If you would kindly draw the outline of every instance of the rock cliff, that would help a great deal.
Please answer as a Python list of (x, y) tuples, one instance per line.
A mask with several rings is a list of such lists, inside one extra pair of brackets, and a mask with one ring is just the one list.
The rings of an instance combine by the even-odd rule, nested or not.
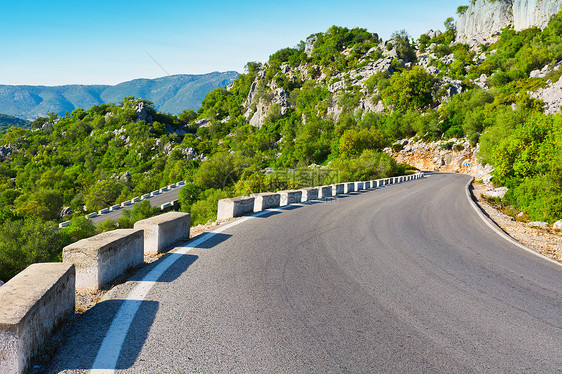
[(562, 0), (476, 0), (463, 14), (459, 16), (456, 24), (457, 34), (457, 41), (462, 42), (467, 42), (471, 44), (484, 43), (488, 43), (494, 40), (494, 36), (498, 35), (502, 28), (508, 27), (512, 27), (517, 31), (536, 26), (542, 28), (546, 26), (550, 18), (562, 8)]
[(392, 148), (386, 148), (385, 151), (399, 163), (406, 163), (424, 171), (457, 172), (464, 173), (473, 176), (477, 180), (482, 180), (485, 184), (490, 185), (492, 176), (493, 167), (489, 165), (483, 165), (477, 160), (479, 146), (471, 147), (467, 139), (453, 139), (446, 141), (437, 141), (428, 143), (411, 139), (405, 139), (400, 141)]

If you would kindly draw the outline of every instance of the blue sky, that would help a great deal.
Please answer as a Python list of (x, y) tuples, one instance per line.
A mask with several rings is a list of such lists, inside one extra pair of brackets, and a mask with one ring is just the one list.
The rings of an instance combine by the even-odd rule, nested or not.
[(113, 84), (137, 78), (153, 78), (171, 74), (198, 74), (216, 71), (234, 70), (242, 72), (246, 61), (265, 62), (272, 53), (284, 47), (292, 47), (312, 33), (327, 31), (330, 26), (361, 27), (388, 39), (395, 30), (405, 29), (415, 38), (432, 27), (442, 29), (445, 18), (455, 15), (458, 6), (467, 4), (468, 0), (461, 1), (451, 0), (337, 1), (329, 0), (317, 1), (247, 1), (239, 2), (215, 0), (201, 1), (126, 1), (122, 0), (74, 1), (53, 0), (49, 1), (3, 0), (0, 27), (0, 84), (58, 85), (63, 84)]

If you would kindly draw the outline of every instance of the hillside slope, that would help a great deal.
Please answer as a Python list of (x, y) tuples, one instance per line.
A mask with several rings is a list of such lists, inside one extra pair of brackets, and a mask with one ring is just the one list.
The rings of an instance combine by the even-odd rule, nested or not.
[(121, 83), (115, 86), (101, 85), (86, 85), (44, 86), (18, 86), (0, 85), (0, 113), (4, 113), (22, 118), (35, 118), (53, 112), (61, 116), (78, 108), (87, 109), (95, 105), (118, 102), (128, 96), (139, 97), (154, 102), (155, 108), (166, 113), (177, 114), (186, 109), (198, 109), (202, 100), (209, 91), (218, 87), (225, 87), (237, 77), (238, 73), (231, 71), (229, 72), (217, 72), (200, 75), (176, 75), (153, 79), (138, 79)]

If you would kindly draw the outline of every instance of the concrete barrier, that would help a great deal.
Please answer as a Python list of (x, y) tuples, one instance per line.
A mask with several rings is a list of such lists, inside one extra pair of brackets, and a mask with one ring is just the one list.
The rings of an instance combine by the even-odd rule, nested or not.
[(71, 221), (64, 221), (66, 222), (59, 223), (58, 227), (61, 228), (63, 228), (71, 225)]
[(150, 196), (155, 196), (160, 194), (160, 191), (156, 190), (157, 191), (152, 191), (150, 194)]
[(131, 201), (126, 201), (121, 203), (121, 207), (131, 206), (130, 205), (132, 204)]
[(167, 187), (162, 187), (164, 188), (160, 188), (159, 191), (161, 193), (162, 193), (169, 190), (169, 188)]
[(140, 196), (140, 200), (150, 199), (152, 197), (150, 193), (146, 194)]
[(319, 197), (318, 198), (319, 193), (319, 189), (317, 188), (304, 188), (300, 190), (302, 193), (302, 202), (317, 200)]
[(168, 208), (172, 207), (172, 202), (167, 202), (169, 203), (162, 204), (160, 207), (161, 210), (164, 210)]
[(333, 192), (333, 196), (341, 194), (343, 194), (345, 190), (345, 185), (343, 184), (334, 184), (333, 186), (332, 184)]
[(70, 244), (63, 249), (63, 263), (73, 263), (76, 267), (76, 288), (82, 290), (98, 290), (106, 284), (124, 273), (129, 269), (141, 265), (144, 261), (144, 236), (142, 230), (130, 229), (119, 229), (110, 231)]
[(373, 188), (371, 186), (372, 182), (370, 181), (367, 181), (363, 182), (364, 189), (369, 189)]
[(104, 215), (103, 214), (109, 213), (109, 208), (105, 208), (98, 211), (99, 216), (100, 215)]
[(323, 186), (319, 187), (319, 196), (318, 194), (319, 199), (323, 199), (334, 196), (333, 195), (333, 190), (332, 186)]
[(130, 200), (131, 204), (134, 204), (140, 201), (141, 199), (140, 197), (137, 197), (133, 198)]
[(90, 219), (98, 216), (98, 213), (96, 212), (88, 214), (85, 217), (88, 219)]
[(302, 195), (303, 195), (302, 191), (298, 190), (288, 190), (286, 191), (279, 191), (278, 193), (280, 196), (280, 206), (284, 206), (302, 202)]
[(121, 205), (115, 205), (113, 206), (112, 206), (108, 209), (111, 211), (115, 211), (121, 209)]
[(246, 197), (238, 197), (223, 199), (219, 200), (218, 204), (218, 208), (217, 219), (222, 220), (241, 216), (246, 213), (253, 212), (255, 197)]
[(175, 188), (176, 188), (176, 185), (174, 184), (172, 184), (168, 186), (168, 190)]
[(354, 182), (354, 185), (355, 191), (360, 191), (364, 189), (365, 189), (365, 182), (360, 181), (358, 182)]
[(254, 212), (260, 212), (266, 209), (270, 208), (279, 207), (280, 205), (280, 195), (276, 193), (269, 193), (264, 193), (254, 194), (250, 195), (255, 198), (254, 205)]
[(0, 288), (0, 373), (23, 373), (27, 371), (33, 359), (58, 325), (66, 318), (74, 313), (75, 305), (75, 267), (71, 264), (53, 263), (32, 264), (9, 281)]
[(140, 231), (144, 230), (144, 254), (157, 254), (163, 252), (179, 242), (189, 239), (191, 218), (190, 214), (178, 212), (170, 212), (139, 221), (134, 224), (134, 228)]
[(354, 192), (355, 190), (355, 183), (351, 182), (353, 183), (345, 183), (344, 186), (344, 192), (342, 192), (348, 194), (346, 193)]
[(183, 181), (179, 181), (181, 182), (177, 182), (176, 185), (176, 186), (180, 187), (178, 186), (181, 186), (185, 185), (185, 182)]

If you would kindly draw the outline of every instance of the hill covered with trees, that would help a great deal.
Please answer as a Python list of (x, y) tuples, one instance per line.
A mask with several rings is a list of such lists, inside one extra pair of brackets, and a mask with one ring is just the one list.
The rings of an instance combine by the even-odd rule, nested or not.
[[(496, 166), (494, 183), (510, 187), (505, 201), (537, 220), (555, 221), (562, 218), (562, 116), (545, 114), (540, 92), (557, 83), (562, 72), (557, 67), (562, 58), (562, 14), (557, 14), (543, 31), (535, 28), (517, 32), (506, 28), (495, 43), (487, 45), (469, 45), (455, 42), (455, 25), (447, 19), (445, 33), (431, 32), (413, 41), (404, 30), (396, 32), (387, 42), (365, 29), (336, 27), (311, 36), (297, 46), (276, 51), (266, 63), (250, 62), (230, 86), (209, 91), (198, 110), (185, 110), (177, 115), (161, 114), (150, 101), (126, 97), (116, 104), (97, 104), (87, 110), (77, 108), (64, 118), (56, 115), (35, 120), (30, 129), (13, 128), (0, 139), (0, 145), (7, 153), (0, 165), (0, 278), (10, 277), (29, 263), (59, 256), (63, 244), (96, 232), (82, 215), (180, 180), (189, 181), (180, 194), (182, 210), (191, 212), (194, 225), (215, 219), (217, 200), (225, 197), (341, 181), (371, 179), (405, 173), (409, 168), (396, 162), (381, 150), (395, 145), (397, 140), (411, 137), (427, 140), (467, 137), (473, 145), (480, 144), (481, 160)], [(103, 223), (98, 230), (130, 226), (135, 219), (153, 214), (146, 206), (124, 221)], [(53, 231), (64, 207), (73, 222), (69, 228)], [(17, 248), (12, 243), (18, 237)]]

